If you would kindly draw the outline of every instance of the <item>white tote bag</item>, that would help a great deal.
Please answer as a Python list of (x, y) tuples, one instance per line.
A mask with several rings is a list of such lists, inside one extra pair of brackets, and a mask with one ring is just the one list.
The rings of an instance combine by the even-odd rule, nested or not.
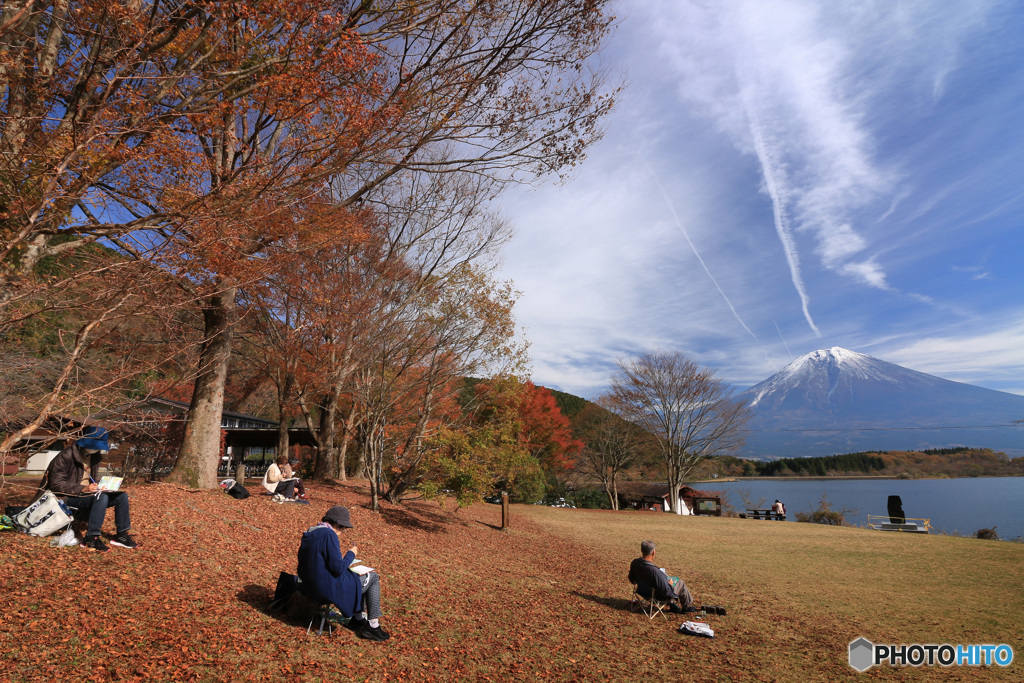
[(18, 528), (34, 536), (47, 536), (68, 527), (73, 520), (71, 513), (67, 506), (50, 491), (46, 491), (43, 495), (14, 517), (13, 521)]

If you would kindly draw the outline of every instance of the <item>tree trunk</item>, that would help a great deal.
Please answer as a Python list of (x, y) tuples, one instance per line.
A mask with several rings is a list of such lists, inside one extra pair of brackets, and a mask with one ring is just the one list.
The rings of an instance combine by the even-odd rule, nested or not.
[[(345, 424), (345, 428), (339, 449), (339, 455), (337, 463), (337, 474), (336, 478), (340, 481), (347, 481), (346, 464), (348, 447), (352, 441), (353, 432), (357, 413), (357, 404), (353, 401), (352, 405), (348, 413)], [(357, 474), (359, 470), (354, 470)]]
[(286, 455), (287, 457), (290, 444), (289, 439), (288, 425), (286, 420), (286, 416), (282, 412), (279, 417), (280, 420), (278, 430), (276, 449), (275, 456)]
[(667, 477), (669, 489), (669, 502), (672, 512), (676, 513), (680, 512), (679, 503), (680, 505), (679, 490), (681, 483), (680, 469), (675, 463), (670, 461), (667, 470)]
[(286, 407), (289, 398), (291, 395), (292, 377), (289, 373), (283, 380), (278, 383), (278, 407), (279, 421), (277, 442), (275, 456), (283, 455), (288, 456), (289, 446), (289, 412)]
[(326, 481), (336, 470), (334, 459), (336, 455), (335, 442), (335, 418), (338, 402), (338, 393), (332, 389), (320, 402), (319, 419), (319, 426), (318, 430), (319, 436), (313, 474), (313, 478), (318, 481)]
[(216, 488), (218, 459), (220, 455), (221, 427), (225, 388), (234, 328), (236, 287), (227, 287), (208, 298), (203, 308), (205, 338), (200, 359), (200, 369), (196, 379), (179, 456), (168, 481), (195, 488)]

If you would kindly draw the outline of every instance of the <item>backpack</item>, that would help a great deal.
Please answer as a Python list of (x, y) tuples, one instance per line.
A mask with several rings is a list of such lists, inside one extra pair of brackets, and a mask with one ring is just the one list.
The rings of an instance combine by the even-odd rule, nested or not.
[(246, 488), (237, 482), (225, 490), (227, 493), (234, 498), (240, 500), (248, 498), (251, 495)]
[(15, 527), (22, 531), (35, 536), (47, 536), (68, 527), (73, 520), (70, 509), (50, 491), (45, 491), (41, 496), (12, 518)]

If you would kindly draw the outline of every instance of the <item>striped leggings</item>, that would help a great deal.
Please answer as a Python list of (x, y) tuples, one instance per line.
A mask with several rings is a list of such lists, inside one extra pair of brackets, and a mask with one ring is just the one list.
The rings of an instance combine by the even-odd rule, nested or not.
[(380, 599), (380, 586), (378, 576), (376, 572), (370, 572), (361, 576), (363, 599), (363, 606), (367, 614), (367, 619), (376, 619), (381, 616)]

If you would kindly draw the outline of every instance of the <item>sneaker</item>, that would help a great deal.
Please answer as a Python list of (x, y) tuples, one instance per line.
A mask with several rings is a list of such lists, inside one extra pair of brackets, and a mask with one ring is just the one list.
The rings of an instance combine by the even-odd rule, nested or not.
[(390, 634), (379, 627), (371, 627), (368, 622), (364, 622), (360, 629), (357, 631), (357, 635), (361, 638), (372, 641), (381, 642), (388, 640), (390, 638)]
[(110, 541), (110, 545), (128, 549), (133, 549), (137, 548), (137, 544), (128, 533), (121, 533), (116, 536)]
[(101, 552), (108, 552), (109, 548), (103, 543), (99, 536), (95, 536), (93, 537), (88, 537), (81, 543), (82, 547)]

